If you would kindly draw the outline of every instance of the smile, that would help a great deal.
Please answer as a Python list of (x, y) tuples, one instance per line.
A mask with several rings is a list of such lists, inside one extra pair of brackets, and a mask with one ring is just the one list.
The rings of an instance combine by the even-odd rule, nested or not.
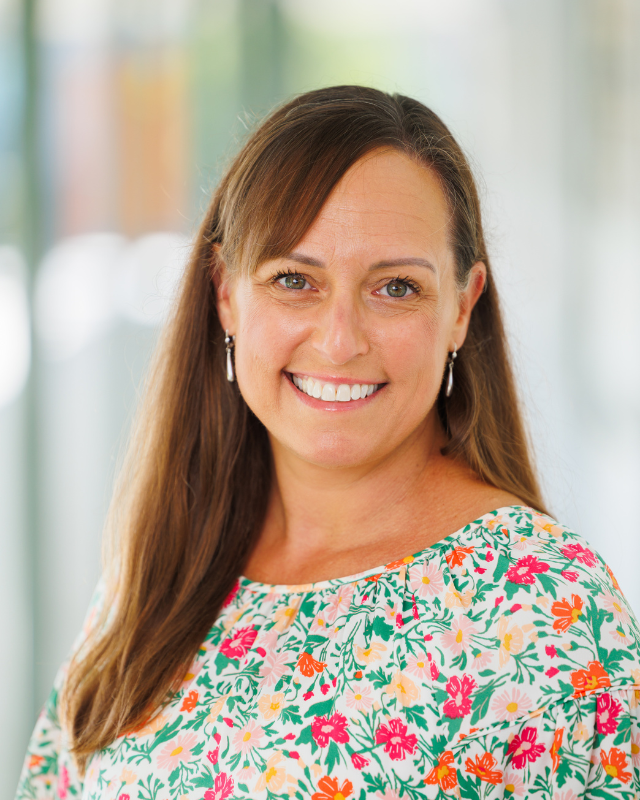
[(385, 384), (354, 384), (323, 382), (307, 376), (290, 374), (291, 380), (298, 389), (309, 396), (327, 402), (347, 402), (368, 397)]

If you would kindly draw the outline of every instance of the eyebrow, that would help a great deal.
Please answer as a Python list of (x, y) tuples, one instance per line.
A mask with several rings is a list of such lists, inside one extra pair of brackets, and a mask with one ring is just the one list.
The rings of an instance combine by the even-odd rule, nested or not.
[[(436, 269), (432, 263), (425, 259), (417, 257), (401, 257), (401, 258), (379, 261), (369, 267), (369, 271), (373, 271), (378, 269), (391, 267), (410, 266), (419, 266), (424, 267), (436, 274)], [(285, 259), (310, 266), (324, 268), (325, 264), (317, 259), (305, 255), (300, 253), (293, 252), (284, 256)]]

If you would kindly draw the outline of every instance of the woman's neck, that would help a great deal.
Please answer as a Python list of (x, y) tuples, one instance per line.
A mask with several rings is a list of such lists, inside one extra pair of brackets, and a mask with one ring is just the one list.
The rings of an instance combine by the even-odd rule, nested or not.
[(328, 468), (309, 463), (273, 444), (275, 479), (263, 531), (244, 571), (248, 578), (267, 583), (305, 583), (348, 575), (424, 549), (479, 516), (498, 507), (518, 502), (516, 498), (479, 481), (468, 467), (440, 454), (446, 439), (438, 427), (430, 433), (423, 431), (381, 462), (354, 467)]

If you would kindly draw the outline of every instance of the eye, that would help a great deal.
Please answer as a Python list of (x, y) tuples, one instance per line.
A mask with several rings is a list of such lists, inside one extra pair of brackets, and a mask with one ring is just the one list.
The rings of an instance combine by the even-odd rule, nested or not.
[(384, 285), (379, 291), (380, 294), (396, 298), (401, 298), (411, 294), (418, 294), (418, 287), (410, 280), (397, 278)]
[(301, 290), (307, 288), (311, 288), (310, 285), (304, 276), (297, 273), (291, 273), (287, 274), (276, 275), (275, 282), (287, 289)]

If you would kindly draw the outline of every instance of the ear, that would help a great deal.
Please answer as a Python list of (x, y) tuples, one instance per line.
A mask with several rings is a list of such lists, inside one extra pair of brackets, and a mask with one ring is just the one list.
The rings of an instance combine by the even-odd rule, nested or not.
[(221, 246), (218, 244), (214, 244), (215, 261), (212, 272), (212, 279), (214, 283), (216, 294), (216, 303), (218, 314), (222, 328), (229, 331), (231, 334), (235, 333), (235, 317), (233, 309), (233, 280), (221, 252)]
[(483, 290), (484, 290), (487, 278), (487, 270), (484, 262), (478, 262), (470, 269), (468, 278), (467, 285), (463, 291), (459, 292), (458, 301), (459, 312), (452, 333), (452, 344), (454, 341), (459, 349), (465, 341), (470, 321), (471, 313)]

